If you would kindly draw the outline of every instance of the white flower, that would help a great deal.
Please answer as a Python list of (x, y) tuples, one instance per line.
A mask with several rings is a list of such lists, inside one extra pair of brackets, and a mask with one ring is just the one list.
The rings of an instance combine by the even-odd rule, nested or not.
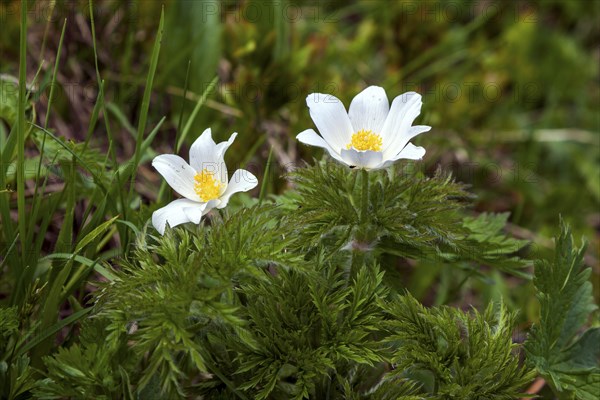
[(245, 192), (255, 187), (259, 181), (251, 172), (241, 169), (236, 170), (228, 183), (228, 173), (224, 158), (224, 154), (234, 140), (238, 133), (233, 133), (228, 141), (216, 144), (212, 138), (209, 127), (202, 134), (192, 145), (190, 149), (190, 164), (177, 155), (169, 154), (160, 155), (153, 159), (152, 165), (175, 191), (184, 197), (173, 201), (166, 206), (155, 211), (152, 216), (152, 225), (163, 235), (165, 230), (167, 222), (171, 228), (186, 222), (200, 223), (201, 217), (214, 208), (223, 208), (228, 204), (230, 196), (238, 192)]
[(422, 103), (420, 95), (414, 92), (405, 93), (395, 98), (390, 106), (384, 88), (371, 85), (353, 98), (348, 113), (341, 101), (332, 95), (314, 93), (308, 96), (306, 100), (312, 118), (321, 135), (320, 136), (312, 129), (308, 129), (297, 135), (297, 139), (305, 144), (324, 148), (333, 158), (352, 167), (367, 169), (376, 169), (385, 168), (400, 159), (419, 160), (425, 155), (425, 149), (409, 143), (412, 138), (421, 133), (429, 131), (431, 127), (422, 125), (412, 126), (413, 121), (419, 115)]

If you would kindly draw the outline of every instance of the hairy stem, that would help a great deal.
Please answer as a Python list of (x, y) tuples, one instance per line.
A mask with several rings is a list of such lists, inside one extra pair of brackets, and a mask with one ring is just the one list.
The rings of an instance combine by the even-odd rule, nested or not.
[(357, 274), (359, 269), (364, 265), (366, 253), (365, 244), (361, 242), (365, 241), (365, 231), (367, 228), (367, 224), (369, 200), (369, 179), (367, 170), (363, 169), (361, 171), (361, 182), (362, 186), (361, 191), (361, 197), (359, 221), (359, 230), (357, 235), (355, 235), (353, 242), (352, 259), (349, 277), (349, 283)]
[(368, 174), (367, 170), (363, 169), (361, 171), (362, 190), (361, 205), (360, 224), (363, 225), (366, 223), (368, 210), (369, 194), (369, 181)]

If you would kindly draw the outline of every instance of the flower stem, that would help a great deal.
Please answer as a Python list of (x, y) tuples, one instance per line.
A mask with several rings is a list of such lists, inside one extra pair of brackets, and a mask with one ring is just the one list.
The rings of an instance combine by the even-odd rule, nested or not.
[(349, 277), (349, 283), (358, 273), (359, 269), (364, 265), (366, 257), (366, 249), (361, 247), (365, 245), (362, 243), (366, 238), (365, 232), (367, 229), (367, 224), (369, 200), (369, 180), (368, 173), (365, 169), (361, 169), (361, 181), (362, 185), (361, 192), (361, 197), (359, 221), (360, 226), (357, 234), (354, 238), (354, 248), (352, 251), (352, 259)]
[(352, 255), (350, 269), (348, 277), (348, 281), (347, 285), (351, 285), (352, 280), (358, 275), (359, 269), (363, 267), (365, 258), (365, 253), (359, 250), (353, 249)]
[(366, 223), (368, 211), (369, 193), (369, 181), (368, 174), (367, 170), (363, 169), (361, 170), (362, 190), (361, 205), (360, 224), (362, 225)]

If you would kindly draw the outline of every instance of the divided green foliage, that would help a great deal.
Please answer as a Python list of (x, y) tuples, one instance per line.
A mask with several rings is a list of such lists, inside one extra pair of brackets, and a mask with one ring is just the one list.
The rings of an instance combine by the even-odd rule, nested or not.
[(17, 87), (18, 85), (18, 79), (8, 75), (0, 74), (0, 93), (3, 93), (0, 97), (0, 120), (4, 121), (10, 129), (17, 121), (18, 95)]
[(314, 166), (297, 170), (290, 175), (297, 186), (297, 193), (292, 194), (284, 202), (287, 208), (294, 210), (294, 220), (304, 227), (298, 234), (306, 250), (324, 243), (335, 249), (341, 248), (352, 240), (362, 241), (375, 250), (375, 254), (388, 254), (411, 259), (429, 259), (454, 265), (463, 261), (491, 266), (505, 272), (527, 277), (521, 270), (526, 263), (514, 254), (528, 242), (511, 238), (501, 232), (508, 218), (508, 214), (482, 214), (474, 218), (465, 212), (465, 201), (472, 197), (463, 186), (438, 170), (434, 177), (429, 178), (408, 167), (404, 170), (374, 171), (369, 172), (369, 206), (366, 226), (360, 222), (361, 190), (359, 173), (336, 163), (315, 163)]
[(319, 274), (280, 270), (266, 279), (244, 285), (241, 291), (247, 303), (242, 311), (247, 321), (247, 335), (241, 336), (237, 352), (240, 366), (236, 374), (244, 374), (248, 381), (240, 386), (251, 393), (253, 398), (290, 398), (299, 399), (313, 397), (327, 392), (334, 397), (347, 375), (358, 365), (372, 366), (383, 359), (382, 348), (374, 335), (380, 328), (382, 314), (376, 302), (387, 293), (381, 283), (383, 276), (375, 267), (362, 268), (350, 284), (330, 266), (323, 265)]
[(233, 279), (237, 281), (245, 274), (262, 275), (262, 268), (288, 265), (291, 261), (299, 261), (302, 257), (286, 250), (292, 245), (293, 238), (289, 218), (285, 213), (283, 209), (272, 204), (263, 204), (241, 209), (230, 216), (225, 216), (222, 221), (218, 221), (205, 229), (200, 230), (195, 245), (202, 253), (204, 263), (214, 269), (216, 276), (224, 276), (224, 279)]
[(82, 321), (77, 341), (69, 347), (60, 347), (58, 352), (50, 356), (44, 357), (44, 363), (46, 367), (44, 378), (38, 381), (33, 391), (35, 398), (44, 399), (81, 398), (116, 399), (133, 400), (134, 396), (131, 391), (129, 374), (135, 369), (137, 358), (125, 341), (116, 343), (106, 340), (108, 321), (96, 317)]
[(189, 372), (209, 370), (205, 353), (194, 338), (206, 329), (213, 329), (214, 324), (238, 324), (241, 318), (235, 313), (238, 307), (233, 296), (234, 288), (243, 276), (260, 276), (265, 268), (285, 263), (291, 257), (284, 250), (286, 243), (284, 232), (275, 218), (278, 211), (273, 205), (266, 205), (244, 209), (222, 221), (215, 217), (210, 225), (201, 225), (196, 233), (183, 229), (169, 229), (163, 237), (149, 238), (147, 242), (140, 238), (135, 248), (123, 263), (123, 269), (115, 272), (116, 279), (97, 294), (99, 317), (110, 321), (107, 327), (109, 341), (115, 346), (126, 339), (139, 361), (140, 375), (135, 377), (139, 391), (150, 384), (156, 384), (163, 395), (173, 396), (184, 392), (182, 383)]
[(520, 270), (527, 265), (527, 261), (522, 259), (515, 255), (518, 251), (528, 244), (529, 241), (512, 238), (502, 232), (509, 217), (509, 213), (495, 214), (483, 213), (474, 217), (466, 216), (463, 220), (463, 225), (469, 232), (456, 252), (438, 255), (449, 262), (468, 261), (475, 261), (481, 264), (492, 266), (502, 271), (529, 279), (529, 275)]
[(540, 322), (534, 325), (525, 344), (528, 360), (551, 385), (561, 399), (573, 399), (596, 400), (600, 394), (600, 328), (594, 327), (584, 331), (584, 327), (593, 312), (597, 309), (592, 294), (592, 285), (589, 280), (592, 270), (584, 266), (583, 259), (586, 248), (585, 244), (579, 248), (575, 247), (570, 229), (561, 220), (561, 232), (556, 242), (555, 256), (552, 261), (539, 260), (535, 262), (534, 283), (540, 305)]
[[(383, 171), (369, 172), (369, 203), (371, 207), (368, 211), (368, 238), (374, 242), (381, 242), (381, 250), (386, 251), (393, 246), (395, 253), (402, 256), (413, 257), (419, 254), (432, 254), (438, 245), (453, 243), (466, 233), (461, 226), (459, 210), (463, 207), (460, 201), (470, 196), (461, 185), (455, 183), (439, 171), (434, 178), (427, 178), (414, 171)], [(300, 235), (309, 246), (317, 246), (323, 236), (340, 235), (337, 241), (337, 245), (343, 245), (357, 232), (360, 226), (361, 185), (358, 171), (353, 170), (336, 163), (327, 162), (317, 163), (313, 166), (298, 169), (290, 175), (297, 188), (297, 193), (294, 194), (298, 209), (295, 215), (298, 222), (305, 226)]]
[(155, 244), (138, 243), (138, 247), (132, 254), (131, 262), (125, 262), (122, 271), (118, 271), (114, 282), (106, 286), (98, 296), (100, 307), (99, 316), (111, 322), (107, 328), (109, 341), (115, 345), (127, 339), (135, 353), (141, 375), (139, 385), (141, 390), (154, 379), (158, 379), (161, 393), (171, 396), (181, 391), (179, 380), (184, 376), (183, 368), (193, 367), (202, 371), (206, 370), (201, 350), (193, 340), (194, 331), (201, 328), (214, 318), (235, 321), (234, 306), (220, 301), (231, 285), (228, 280), (219, 278), (214, 269), (202, 262), (202, 249), (198, 248), (192, 235), (186, 231), (177, 231), (167, 235)]
[[(94, 319), (85, 323), (78, 343), (44, 359), (48, 372), (34, 391), (39, 398), (57, 398), (59, 393), (92, 393), (99, 398), (188, 398), (195, 395), (209, 398), (240, 399), (328, 398), (333, 399), (517, 399), (535, 374), (520, 363), (513, 337), (515, 314), (489, 305), (485, 312), (465, 312), (449, 306), (426, 308), (410, 295), (396, 296), (384, 283), (384, 275), (374, 263), (361, 264), (348, 275), (348, 266), (325, 256), (329, 255), (321, 245), (308, 261), (297, 251), (299, 230), (289, 229), (295, 219), (286, 213), (287, 208), (265, 203), (242, 209), (229, 216), (218, 216), (198, 227), (168, 229), (164, 237), (139, 238), (137, 247), (114, 273), (115, 279), (97, 292)], [(592, 335), (580, 341), (580, 346), (591, 346)], [(492, 230), (497, 230), (503, 217), (498, 217)]]
[(437, 399), (513, 399), (518, 397), (526, 384), (534, 378), (531, 371), (520, 365), (518, 355), (515, 351), (518, 345), (512, 342), (515, 314), (508, 312), (502, 304), (496, 313), (491, 303), (483, 314), (474, 310), (470, 313), (446, 306), (428, 309), (408, 294), (385, 305), (389, 316), (386, 325), (391, 334), (386, 340), (394, 351), (392, 358), (396, 373), (423, 382), (424, 389)]
[(25, 340), (29, 336), (29, 332), (24, 332), (30, 327), (24, 326), (24, 313), (30, 311), (25, 308), (20, 310), (15, 306), (11, 307), (0, 307), (0, 398), (10, 400), (19, 398), (33, 388), (35, 384), (34, 371), (30, 366), (30, 360), (28, 356), (23, 354), (19, 354), (19, 349)]
[(0, 310), (0, 321), (2, 322), (0, 325), (0, 346), (3, 350), (3, 352), (6, 351), (6, 342), (7, 338), (11, 336), (17, 332), (19, 325), (19, 321), (17, 309), (16, 307), (7, 307), (9, 308), (2, 307)]
[(34, 390), (35, 397), (42, 399), (60, 399), (66, 396), (73, 398), (124, 399), (133, 399), (129, 386), (129, 376), (127, 371), (132, 369), (135, 363), (134, 355), (124, 342), (116, 346), (106, 340), (104, 333), (108, 322), (97, 318), (83, 321), (77, 343), (67, 347), (60, 348), (56, 354), (44, 358), (44, 362), (47, 369), (46, 377), (38, 382)]
[(121, 394), (121, 382), (114, 379), (119, 374), (110, 363), (110, 358), (114, 356), (111, 352), (101, 348), (101, 344), (90, 344), (87, 348), (82, 348), (77, 343), (69, 348), (60, 348), (55, 356), (44, 359), (49, 372), (48, 377), (40, 382), (39, 387), (34, 392), (38, 399), (61, 399), (65, 397), (74, 398), (91, 398), (107, 400), (116, 398), (116, 394)]
[(2, 397), (10, 400), (27, 398), (28, 394), (36, 386), (36, 375), (34, 371), (30, 366), (30, 359), (26, 356), (23, 355), (15, 358), (11, 364), (9, 365), (3, 361), (0, 361), (0, 392), (6, 397)]
[[(423, 400), (429, 398), (427, 395), (421, 393), (419, 389), (420, 385), (397, 375), (387, 374), (377, 384), (366, 392), (362, 392), (353, 391), (349, 381), (343, 382), (343, 396), (339, 397), (345, 400), (357, 400), (361, 399), (376, 400)], [(361, 373), (367, 373), (370, 371), (365, 371), (358, 368), (354, 376), (359, 377)]]

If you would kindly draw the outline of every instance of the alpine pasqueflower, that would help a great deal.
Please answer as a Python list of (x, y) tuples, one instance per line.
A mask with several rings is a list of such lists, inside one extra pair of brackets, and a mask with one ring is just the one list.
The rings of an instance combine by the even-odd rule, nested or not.
[(190, 158), (189, 165), (183, 158), (173, 154), (165, 154), (155, 157), (152, 162), (153, 167), (162, 175), (170, 186), (184, 198), (178, 199), (155, 211), (152, 216), (152, 224), (163, 236), (167, 222), (171, 228), (186, 222), (200, 223), (201, 217), (214, 208), (223, 209), (228, 203), (232, 194), (239, 192), (245, 192), (255, 187), (258, 182), (257, 178), (247, 170), (241, 169), (236, 170), (229, 181), (227, 168), (224, 159), (224, 154), (234, 140), (238, 133), (233, 133), (228, 141), (216, 144), (212, 138), (211, 129), (207, 128), (202, 134), (192, 145), (189, 152)]
[(390, 106), (384, 89), (376, 86), (370, 86), (354, 97), (347, 112), (341, 101), (332, 95), (313, 93), (306, 98), (311, 117), (320, 133), (320, 137), (313, 129), (308, 129), (297, 135), (297, 139), (302, 143), (323, 148), (335, 159), (349, 166), (368, 170), (385, 168), (400, 159), (420, 160), (425, 154), (425, 148), (416, 146), (408, 142), (418, 134), (429, 131), (432, 127), (422, 125), (412, 126), (413, 121), (419, 115), (422, 103), (420, 94), (413, 92), (408, 92), (396, 97)]

